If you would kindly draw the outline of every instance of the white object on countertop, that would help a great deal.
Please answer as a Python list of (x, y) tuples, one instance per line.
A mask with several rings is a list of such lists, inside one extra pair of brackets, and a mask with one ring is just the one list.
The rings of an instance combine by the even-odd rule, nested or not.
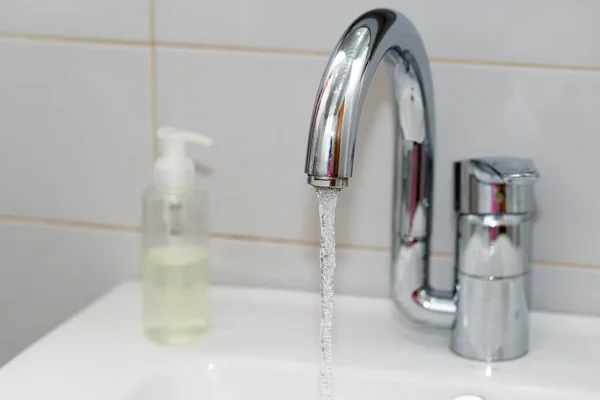
[(195, 143), (208, 147), (212, 145), (212, 140), (200, 134), (165, 126), (157, 131), (162, 147), (161, 154), (155, 162), (155, 183), (144, 189), (142, 196), (143, 217), (142, 221), (143, 271), (144, 324), (147, 337), (151, 340), (166, 344), (183, 345), (202, 339), (208, 327), (208, 282), (209, 278), (208, 223), (208, 191), (197, 181), (194, 161), (186, 155), (186, 143)]
[(173, 192), (187, 191), (193, 183), (195, 176), (195, 166), (194, 162), (186, 153), (186, 143), (195, 143), (205, 147), (210, 147), (214, 143), (211, 139), (199, 133), (192, 132), (171, 127), (163, 127), (158, 130), (158, 137), (161, 142), (161, 154), (154, 163), (155, 184), (161, 188)]
[[(125, 283), (52, 332), (0, 369), (0, 399), (37, 400), (50, 396), (64, 400), (281, 400), (318, 400), (319, 324), (319, 297), (315, 294), (294, 291), (222, 287), (210, 288), (214, 316), (209, 333), (204, 340), (189, 348), (167, 347), (153, 344), (145, 340), (138, 321), (142, 309), (139, 283)], [(449, 350), (449, 333), (445, 331), (414, 329), (403, 320), (390, 299), (338, 296), (335, 304), (333, 342), (335, 400), (413, 400), (448, 400), (474, 393), (486, 400), (562, 400), (566, 399), (597, 400), (600, 387), (597, 372), (600, 349), (596, 342), (600, 336), (600, 319), (596, 318), (535, 312), (531, 313), (531, 352), (519, 360), (491, 364), (471, 361), (457, 357)]]

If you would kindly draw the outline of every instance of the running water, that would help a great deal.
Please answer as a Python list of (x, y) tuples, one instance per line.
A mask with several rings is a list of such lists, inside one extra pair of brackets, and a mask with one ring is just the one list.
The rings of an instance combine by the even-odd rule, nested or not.
[(335, 212), (339, 189), (325, 188), (316, 188), (317, 196), (319, 205), (320, 227), (320, 231), (321, 237), (320, 241), (321, 293), (321, 326), (320, 330), (321, 352), (321, 400), (332, 400), (332, 340), (331, 336), (334, 288), (334, 275), (336, 263), (335, 254), (335, 233), (334, 229), (335, 221)]

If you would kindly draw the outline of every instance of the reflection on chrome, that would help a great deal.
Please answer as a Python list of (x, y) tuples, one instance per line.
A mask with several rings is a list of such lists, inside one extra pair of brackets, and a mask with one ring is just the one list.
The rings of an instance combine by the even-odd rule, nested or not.
[(352, 175), (358, 124), (363, 104), (373, 76), (382, 59), (387, 65), (393, 97), (395, 125), (393, 213), (392, 218), (392, 296), (406, 317), (419, 323), (440, 327), (452, 328), (452, 348), (457, 354), (474, 359), (493, 361), (518, 357), (526, 353), (528, 348), (528, 285), (531, 250), (531, 217), (533, 209), (533, 184), (539, 176), (531, 160), (512, 158), (486, 158), (463, 160), (454, 164), (456, 229), (456, 289), (446, 294), (435, 290), (429, 285), (432, 221), (435, 124), (433, 88), (428, 57), (422, 41), (414, 25), (399, 12), (388, 9), (377, 9), (365, 13), (350, 25), (337, 44), (324, 71), (315, 100), (309, 134), (305, 170), (310, 185), (345, 188)]

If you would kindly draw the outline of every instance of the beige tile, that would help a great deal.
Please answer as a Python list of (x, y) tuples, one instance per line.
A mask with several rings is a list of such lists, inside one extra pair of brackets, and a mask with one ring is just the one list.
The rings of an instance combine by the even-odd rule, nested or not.
[(151, 178), (151, 146), (149, 52), (147, 48), (113, 47), (101, 45), (53, 44), (22, 40), (1, 40), (0, 51), (4, 56), (0, 69), (0, 107), (3, 111), (0, 126), (2, 133), (0, 152), (0, 183), (3, 188), (0, 198), (0, 213), (31, 217), (71, 220), (133, 226), (139, 223), (140, 190)]
[(285, 2), (273, 0), (223, 0), (219, 1), (171, 0), (156, 0), (157, 36), (159, 40), (180, 42), (325, 51), (329, 52), (348, 25), (362, 13), (376, 6), (397, 9), (410, 18), (420, 31), (431, 57), (568, 65), (600, 66), (600, 53), (596, 38), (600, 32), (596, 19), (600, 9), (600, 2), (584, 0), (575, 2), (564, 0), (553, 1), (551, 6), (544, 0), (488, 2), (473, 0), (446, 1), (388, 0), (372, 5), (356, 0)]
[(0, 365), (95, 299), (121, 280), (131, 278), (139, 268), (138, 239), (136, 234), (32, 225), (0, 221), (0, 320), (2, 324), (2, 338), (0, 348)]
[[(315, 92), (325, 59), (314, 57), (161, 49), (158, 54), (159, 98), (160, 123), (180, 125), (216, 136), (215, 149), (197, 151), (194, 155), (214, 172), (211, 176), (213, 228), (215, 232), (301, 240), (318, 240), (317, 215), (314, 192), (306, 184), (303, 172), (307, 131)], [(538, 211), (534, 232), (534, 257), (538, 260), (598, 264), (592, 220), (600, 219), (600, 211), (593, 187), (584, 171), (594, 171), (595, 148), (600, 144), (593, 133), (598, 128), (594, 111), (600, 104), (600, 75), (594, 73), (434, 64), (434, 73), (438, 122), (434, 242), (434, 251), (452, 252), (454, 240), (450, 167), (455, 159), (485, 155), (501, 155), (533, 157), (543, 175), (536, 191)], [(368, 246), (389, 246), (391, 189), (392, 129), (388, 88), (383, 69), (376, 77), (367, 99), (361, 122), (354, 177), (341, 195), (337, 217), (337, 242)]]
[(5, 0), (0, 3), (0, 31), (24, 34), (68, 36), (128, 40), (149, 40), (149, 0), (82, 0), (78, 1), (62, 0)]

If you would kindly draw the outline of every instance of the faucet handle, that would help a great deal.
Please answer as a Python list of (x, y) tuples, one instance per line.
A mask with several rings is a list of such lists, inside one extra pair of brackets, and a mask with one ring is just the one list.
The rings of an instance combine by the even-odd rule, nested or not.
[(495, 184), (526, 184), (535, 182), (539, 177), (539, 173), (535, 167), (531, 159), (512, 157), (485, 157), (466, 160), (469, 165), (469, 173), (482, 183)]
[(462, 160), (454, 163), (454, 181), (455, 211), (462, 214), (527, 213), (533, 211), (533, 185), (539, 178), (539, 173), (531, 159), (511, 157), (484, 157)]

